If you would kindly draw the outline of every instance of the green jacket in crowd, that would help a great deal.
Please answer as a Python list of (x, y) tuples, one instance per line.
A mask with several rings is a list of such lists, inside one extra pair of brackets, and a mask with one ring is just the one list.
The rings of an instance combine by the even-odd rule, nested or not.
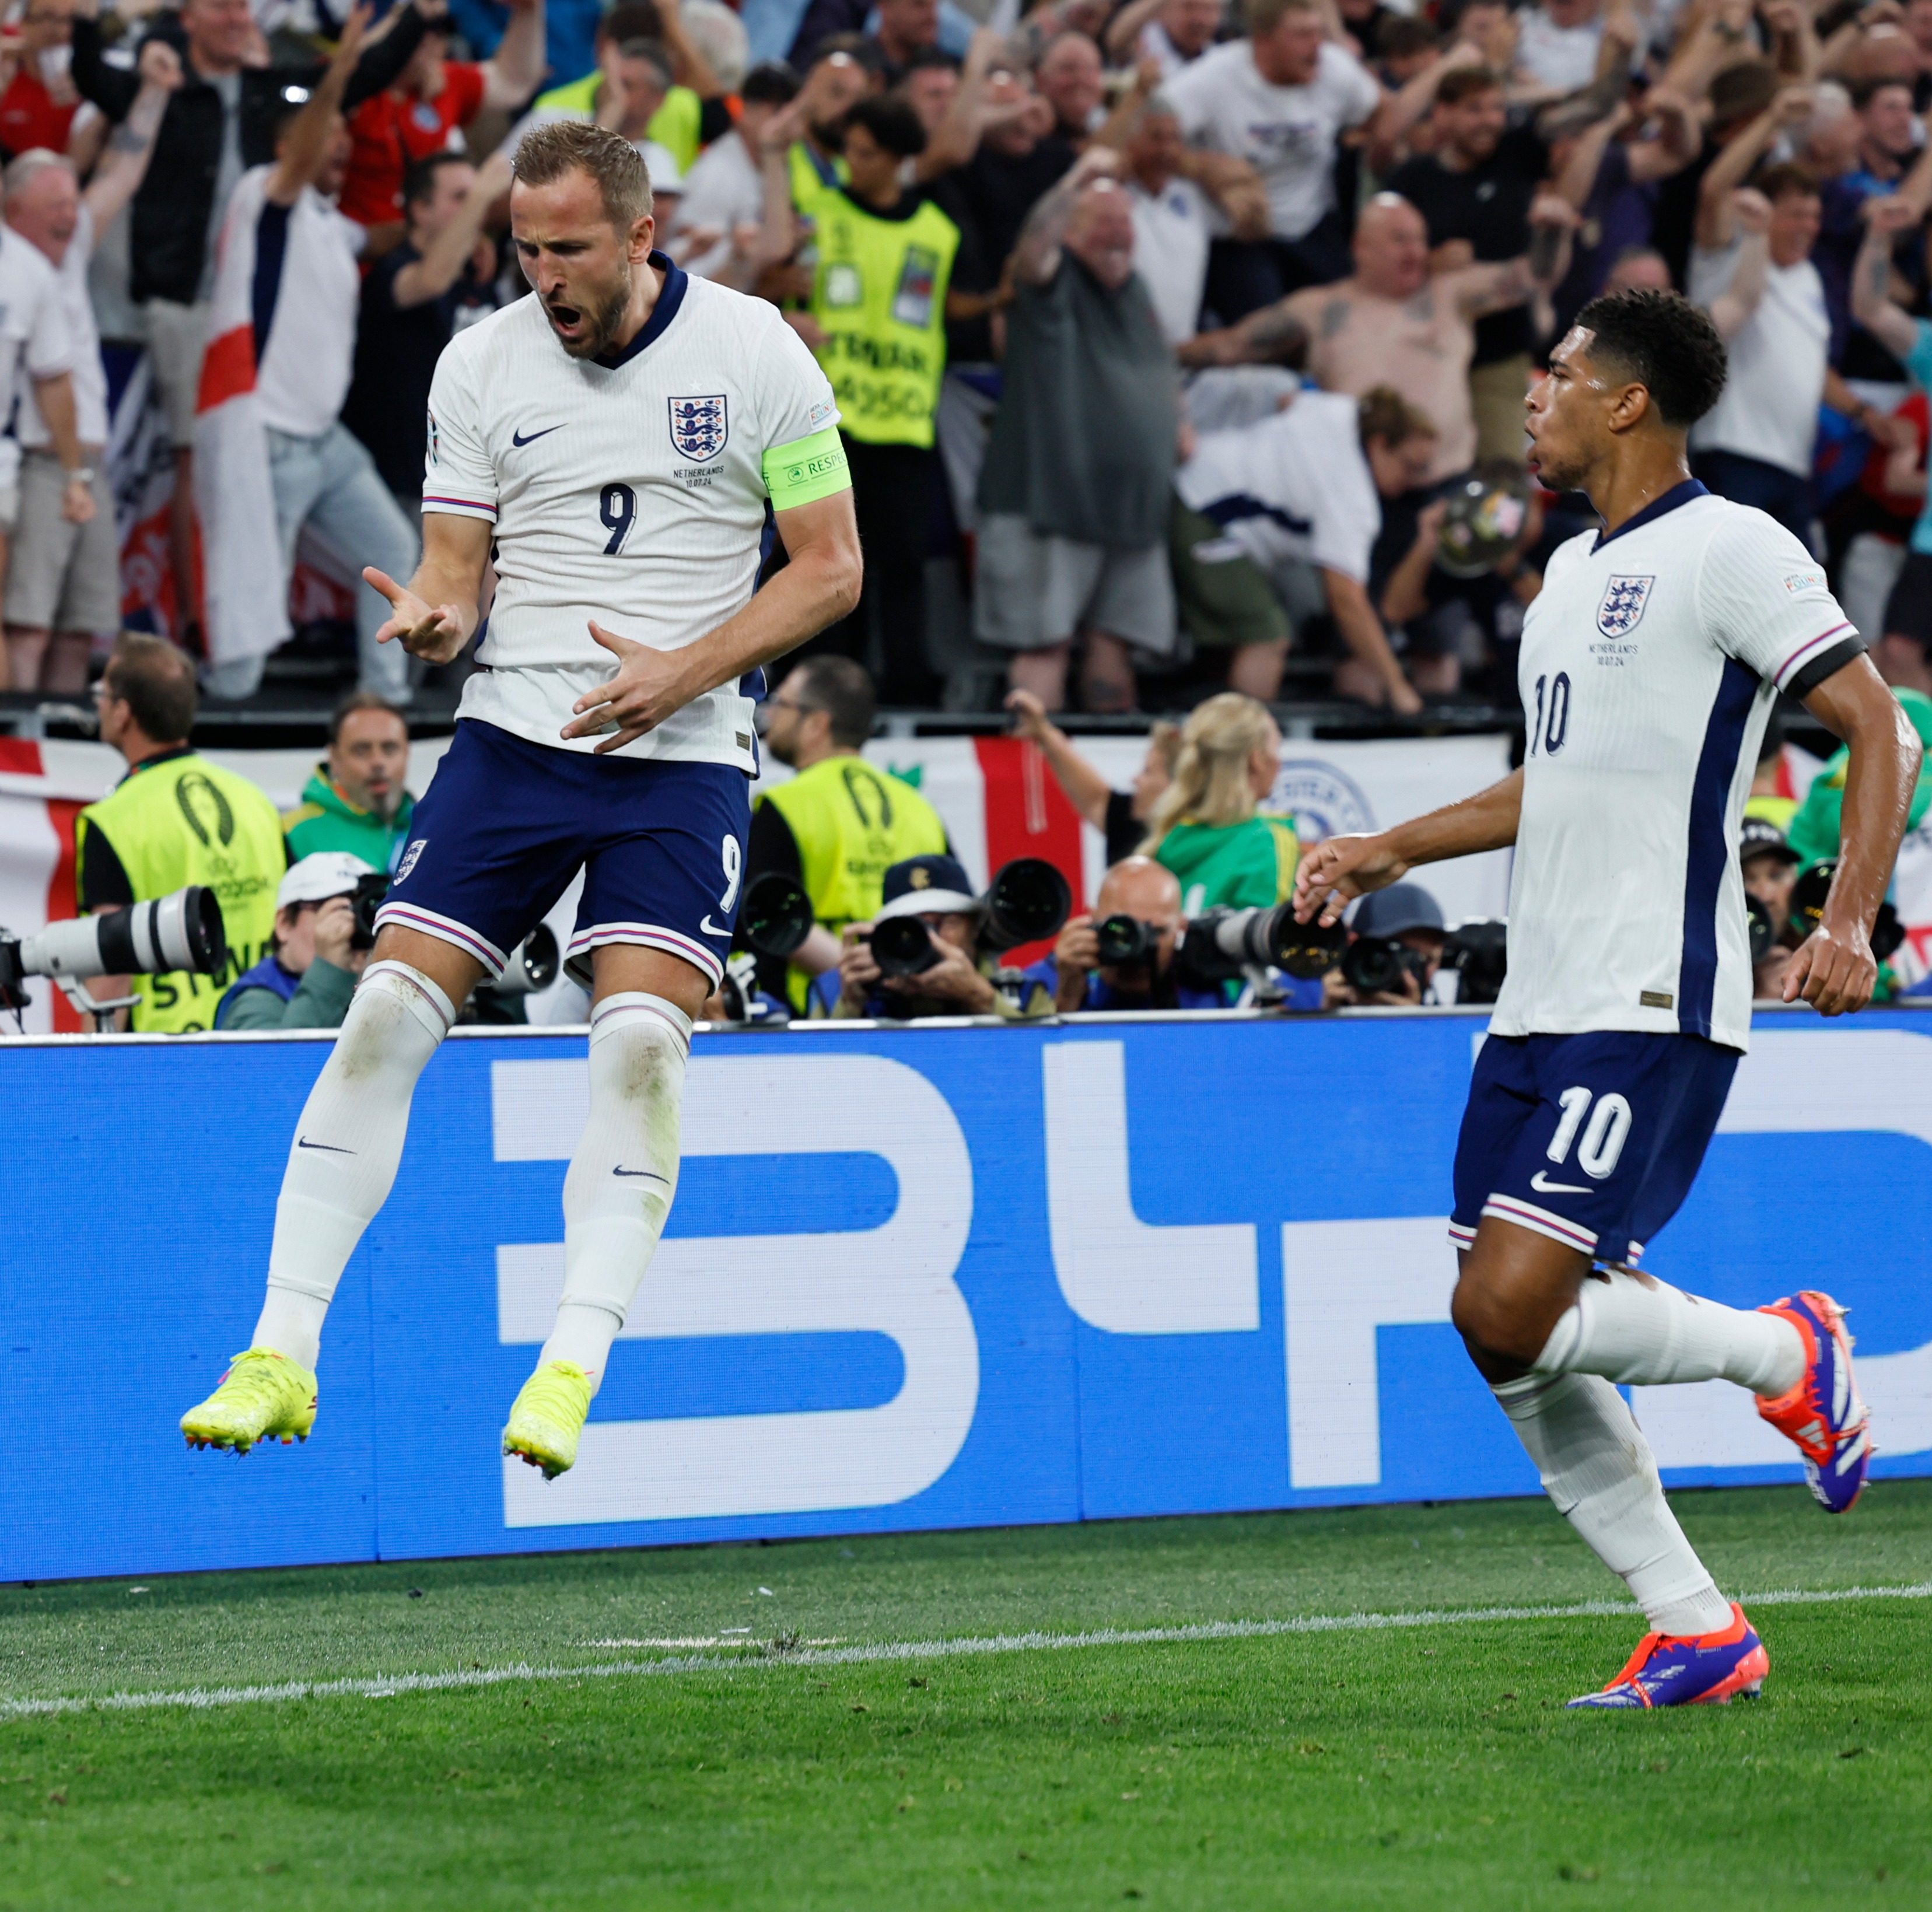
[[(1786, 829), (1787, 841), (1804, 866), (1839, 855), (1842, 808), (1850, 751), (1843, 747), (1828, 760), (1814, 781)], [(1910, 805), (1906, 829), (1916, 829), (1932, 805), (1932, 699), (1910, 688), (1900, 688), (1893, 694), (1928, 749)]]
[(1235, 824), (1209, 826), (1184, 820), (1168, 829), (1153, 852), (1154, 859), (1174, 873), (1181, 886), (1184, 911), (1190, 916), (1214, 907), (1270, 907), (1290, 895), (1299, 857), (1299, 842), (1288, 820), (1256, 815)]
[(319, 765), (303, 791), (302, 803), (281, 817), (290, 864), (318, 852), (347, 851), (379, 872), (392, 870), (400, 848), (406, 841), (413, 813), (415, 798), (405, 791), (394, 817), (388, 823), (347, 802), (329, 780), (326, 764)]

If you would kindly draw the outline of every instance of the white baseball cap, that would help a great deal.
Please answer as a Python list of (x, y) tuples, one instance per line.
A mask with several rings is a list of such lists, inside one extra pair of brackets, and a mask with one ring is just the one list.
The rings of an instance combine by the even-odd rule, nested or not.
[(362, 877), (374, 873), (370, 865), (351, 853), (325, 850), (303, 857), (289, 868), (279, 883), (276, 900), (278, 911), (304, 903), (317, 903), (352, 892)]

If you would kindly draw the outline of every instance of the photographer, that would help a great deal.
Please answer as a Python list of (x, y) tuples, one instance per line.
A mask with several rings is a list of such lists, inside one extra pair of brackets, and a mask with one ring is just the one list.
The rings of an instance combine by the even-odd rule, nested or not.
[[(895, 864), (884, 874), (882, 906), (873, 922), (848, 924), (844, 932), (845, 947), (838, 969), (816, 978), (812, 990), (812, 1014), (843, 1019), (910, 1020), (935, 1016), (983, 1015), (1040, 1016), (1052, 1012), (1052, 997), (1044, 984), (1029, 975), (1020, 979), (1017, 999), (997, 985), (998, 960), (978, 948), (984, 909), (961, 864), (949, 855), (926, 855)], [(926, 928), (936, 959), (930, 966), (910, 975), (885, 974), (871, 945), (878, 925), (904, 917), (916, 918)]]
[(338, 1028), (342, 1023), (370, 950), (357, 947), (352, 897), (360, 879), (374, 874), (363, 860), (344, 851), (324, 851), (306, 856), (288, 870), (278, 886), (272, 952), (239, 977), (220, 999), (213, 1026), (223, 1031)]
[[(1091, 913), (1075, 916), (1064, 927), (1052, 954), (1024, 972), (1052, 994), (1058, 1013), (1220, 1008), (1227, 1005), (1221, 987), (1190, 985), (1179, 980), (1174, 969), (1176, 943), (1184, 922), (1180, 882), (1172, 872), (1148, 858), (1134, 856), (1113, 865), (1101, 883)], [(1124, 917), (1154, 936), (1152, 949), (1136, 960), (1110, 963), (1102, 960), (1100, 929)]]
[(943, 853), (950, 849), (945, 827), (929, 802), (908, 783), (866, 763), (860, 754), (873, 727), (877, 700), (871, 677), (860, 664), (836, 655), (818, 655), (797, 664), (758, 709), (766, 750), (798, 774), (757, 794), (746, 856), (746, 884), (774, 871), (797, 880), (812, 901), (816, 924), (786, 970), (779, 963), (760, 966), (760, 985), (772, 993), (788, 993), (795, 1011), (803, 1010), (813, 977), (837, 971), (844, 952), (840, 934), (848, 923), (871, 918), (880, 904), (882, 880), (889, 866), (922, 853)]
[[(1427, 997), (1442, 955), (1447, 931), (1441, 910), (1431, 894), (1418, 884), (1402, 883), (1363, 897), (1350, 923), (1351, 943), (1342, 966), (1324, 978), (1324, 1007), (1417, 1005)], [(1385, 987), (1365, 987), (1361, 978), (1387, 974)]]
[(1740, 830), (1738, 852), (1746, 895), (1761, 905), (1771, 923), (1772, 946), (1754, 962), (1754, 996), (1759, 1001), (1780, 1001), (1784, 972), (1797, 941), (1803, 939), (1791, 932), (1792, 898), (1802, 859), (1774, 824), (1760, 817), (1745, 816)]

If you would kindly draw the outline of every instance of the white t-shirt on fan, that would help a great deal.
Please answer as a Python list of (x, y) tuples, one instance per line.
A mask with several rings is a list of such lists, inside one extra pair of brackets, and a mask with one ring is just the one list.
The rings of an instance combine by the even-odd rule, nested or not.
[(1161, 330), (1171, 346), (1193, 337), (1197, 331), (1214, 224), (1213, 207), (1204, 193), (1192, 181), (1176, 176), (1156, 196), (1130, 179), (1127, 186), (1136, 233), (1134, 268), (1148, 290)]
[(15, 231), (0, 226), (0, 393), (10, 393), (18, 388), (31, 391), (31, 381), (74, 370), (76, 348), (55, 269), (38, 248)]
[[(1717, 406), (1693, 427), (1690, 442), (1694, 451), (1723, 451), (1749, 457), (1803, 477), (1810, 474), (1828, 361), (1831, 324), (1822, 281), (1816, 266), (1808, 259), (1790, 267), (1769, 268), (1764, 292), (1750, 319), (1728, 343), (1729, 376)], [(1730, 286), (1742, 248), (1742, 239), (1720, 251), (1694, 248), (1690, 261), (1688, 297), (1706, 309)]]
[[(598, 737), (561, 738), (578, 697), (612, 677), (616, 660), (590, 635), (588, 622), (663, 651), (680, 649), (721, 626), (751, 598), (760, 560), (768, 496), (763, 454), (828, 430), (839, 417), (826, 374), (776, 307), (670, 267), (652, 316), (614, 366), (571, 357), (557, 340), (536, 298), (529, 295), (458, 334), (442, 354), (431, 385), (423, 511), (476, 517), (494, 525), (497, 595), (458, 711), (543, 745), (591, 751)], [(749, 686), (727, 684), (698, 698), (616, 754), (757, 767)]]
[(256, 337), (256, 394), (262, 421), (271, 428), (298, 437), (319, 437), (338, 421), (352, 380), (361, 289), (358, 259), (367, 234), (309, 186), (286, 208), (271, 204), (266, 194), (272, 168), (262, 165), (244, 175), (230, 202), (230, 232), (245, 220), (254, 226), (257, 299), (266, 285), (274, 286), (266, 338)]
[(764, 189), (758, 166), (739, 132), (734, 130), (718, 139), (698, 157), (686, 178), (671, 226), (669, 250), (675, 257), (685, 251), (684, 235), (706, 229), (722, 235), (710, 244), (682, 259), (685, 271), (698, 277), (712, 278), (729, 263), (733, 253), (732, 232), (740, 224), (761, 223), (764, 210)]
[[(107, 386), (88, 284), (88, 269), (95, 241), (92, 212), (83, 200), (80, 209), (79, 220), (60, 267), (53, 268), (59, 305), (68, 327), (72, 350), (71, 380), (79, 441), (85, 445), (105, 446), (110, 435)], [(15, 428), (20, 443), (30, 448), (44, 448), (51, 439), (38, 406), (31, 377), (19, 380), (19, 407)]]
[(1201, 435), (1193, 457), (1176, 475), (1175, 486), (1184, 504), (1219, 525), (1225, 538), (1272, 577), (1288, 560), (1304, 561), (1366, 583), (1372, 547), (1381, 528), (1381, 505), (1359, 437), (1358, 402), (1351, 396), (1310, 390), (1300, 392), (1288, 408), (1250, 426)]
[(1189, 142), (1247, 160), (1259, 171), (1268, 190), (1274, 235), (1290, 240), (1301, 238), (1332, 208), (1332, 169), (1340, 133), (1364, 123), (1373, 114), (1382, 96), (1378, 82), (1357, 60), (1333, 43), (1322, 46), (1316, 73), (1306, 85), (1277, 86), (1264, 79), (1256, 64), (1251, 43), (1244, 39), (1216, 47), (1163, 83), (1162, 91), (1174, 109)]

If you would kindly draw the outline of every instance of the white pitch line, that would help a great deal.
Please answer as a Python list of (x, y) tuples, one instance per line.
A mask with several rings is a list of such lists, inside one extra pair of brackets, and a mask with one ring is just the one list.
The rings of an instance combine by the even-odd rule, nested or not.
[[(512, 1683), (552, 1683), (772, 1668), (821, 1668), (1133, 1645), (1198, 1643), (1331, 1632), (1433, 1628), (1489, 1622), (1628, 1617), (1637, 1611), (1629, 1602), (1602, 1600), (1562, 1606), (1516, 1606), (1204, 1623), (1140, 1629), (1100, 1629), (1076, 1634), (1028, 1633), (750, 1653), (728, 1658), (712, 1654), (571, 1666), (516, 1665), (439, 1673), (34, 1699), (0, 1699), (0, 1720), (77, 1713), (142, 1711), (169, 1707), (201, 1710), (304, 1699), (348, 1698), (381, 1699), (409, 1694), (481, 1689)], [(1825, 1590), (1783, 1590), (1741, 1596), (1741, 1603), (1753, 1607), (1932, 1598), (1932, 1581), (1910, 1584)]]

